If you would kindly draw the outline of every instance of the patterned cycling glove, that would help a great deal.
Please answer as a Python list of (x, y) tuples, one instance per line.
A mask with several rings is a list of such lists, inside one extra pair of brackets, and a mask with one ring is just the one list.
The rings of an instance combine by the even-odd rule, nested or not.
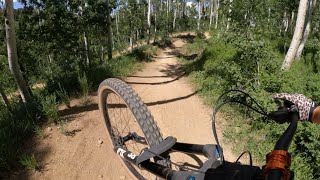
[(289, 101), (297, 106), (299, 111), (299, 115), (301, 120), (309, 120), (309, 122), (312, 118), (311, 114), (315, 108), (316, 105), (315, 104), (311, 99), (307, 97), (302, 94), (295, 94), (281, 93), (277, 93), (279, 94), (274, 94), (273, 97), (275, 99), (280, 99)]

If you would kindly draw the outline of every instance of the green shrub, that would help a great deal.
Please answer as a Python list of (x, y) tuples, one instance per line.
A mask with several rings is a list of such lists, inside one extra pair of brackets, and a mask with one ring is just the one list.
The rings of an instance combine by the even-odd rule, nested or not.
[(112, 77), (114, 76), (112, 71), (109, 67), (108, 69), (109, 64), (115, 63), (111, 60), (106, 63), (90, 68), (87, 75), (88, 75), (88, 79), (93, 85), (92, 89), (97, 89), (97, 88), (102, 81), (107, 78)]
[(206, 39), (206, 37), (204, 33), (205, 32), (197, 31), (196, 33), (196, 37), (200, 39)]
[(107, 78), (113, 77), (122, 78), (120, 77), (125, 77), (131, 74), (141, 67), (142, 64), (140, 60), (130, 53), (129, 55), (117, 57), (102, 64), (91, 68), (88, 72), (87, 76), (88, 80), (91, 84), (93, 89), (95, 90), (102, 81)]
[(156, 56), (157, 50), (158, 49), (154, 46), (150, 45), (143, 45), (139, 47), (134, 49), (130, 55), (134, 57), (138, 60), (143, 61), (150, 61), (155, 54)]
[(138, 60), (134, 57), (129, 55), (127, 56), (125, 56), (117, 58), (109, 62), (104, 66), (108, 69), (110, 69), (112, 77), (123, 77), (127, 76), (132, 73), (136, 70), (141, 67), (141, 63), (137, 61)]
[(178, 57), (183, 57), (184, 59), (195, 60), (198, 58), (201, 58), (202, 54), (204, 50), (207, 45), (207, 42), (205, 40), (199, 39), (194, 39), (192, 43), (184, 45), (181, 49), (178, 50)]
[(157, 42), (154, 44), (161, 48), (164, 48), (169, 47), (173, 45), (172, 40), (170, 37), (165, 35), (166, 36), (161, 37), (161, 39)]
[(56, 100), (56, 95), (54, 94), (50, 95), (47, 95), (42, 97), (41, 100), (42, 110), (44, 114), (48, 120), (49, 123), (57, 123), (59, 120), (60, 119), (57, 106), (58, 106), (58, 104)]

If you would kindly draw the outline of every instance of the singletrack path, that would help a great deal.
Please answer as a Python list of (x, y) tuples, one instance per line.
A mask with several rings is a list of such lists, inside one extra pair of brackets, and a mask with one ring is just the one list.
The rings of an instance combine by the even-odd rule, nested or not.
[[(132, 179), (120, 162), (112, 150), (110, 142), (108, 138), (104, 123), (99, 113), (96, 96), (90, 96), (90, 102), (85, 106), (79, 106), (81, 100), (74, 100), (71, 102), (72, 108), (68, 109), (61, 108), (68, 122), (66, 128), (71, 132), (71, 136), (66, 136), (60, 133), (57, 127), (48, 128), (44, 130), (44, 138), (37, 138), (30, 143), (31, 152), (35, 153), (42, 170), (35, 172), (23, 172), (16, 175), (13, 179), (104, 179), (111, 180)], [(146, 63), (143, 70), (125, 79), (141, 97), (147, 105), (158, 124), (164, 136), (174, 136), (181, 142), (204, 144), (209, 143), (215, 143), (214, 140), (211, 127), (211, 121), (212, 109), (204, 104), (202, 100), (197, 94), (197, 89), (193, 88), (188, 78), (183, 73), (179, 62), (173, 54), (171, 50), (181, 48), (186, 42), (181, 39), (174, 39), (174, 47), (160, 50), (158, 56), (154, 57), (154, 62)], [(226, 159), (234, 162), (235, 158), (225, 144), (223, 145)], [(218, 114), (218, 128), (222, 128), (223, 120)], [(100, 138), (104, 143), (98, 144)], [(222, 133), (218, 129), (220, 138)]]

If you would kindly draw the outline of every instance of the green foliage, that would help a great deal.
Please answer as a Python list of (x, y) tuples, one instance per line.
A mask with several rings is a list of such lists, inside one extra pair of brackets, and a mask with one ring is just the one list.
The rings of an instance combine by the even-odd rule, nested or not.
[(138, 62), (137, 62), (136, 58), (133, 57), (129, 55), (129, 56), (120, 57), (110, 61), (110, 62), (106, 64), (106, 68), (110, 69), (112, 77), (125, 77), (127, 76), (139, 67), (139, 65), (142, 65)]
[[(179, 55), (185, 58), (185, 59), (189, 59), (193, 60), (196, 59), (191, 56), (198, 55), (196, 56), (201, 56), (204, 50), (207, 45), (207, 42), (205, 40), (197, 38), (191, 37), (186, 37), (185, 39), (191, 43), (189, 44), (184, 45), (180, 50), (179, 48)], [(180, 38), (185, 38), (183, 37), (182, 37)]]
[(130, 55), (131, 55), (137, 58), (137, 60), (144, 61), (151, 61), (152, 57), (157, 54), (157, 48), (155, 46), (149, 45), (143, 45), (139, 47), (134, 49)]
[(196, 37), (200, 39), (205, 39), (206, 37), (204, 33), (205, 32), (197, 31), (196, 33)]
[(37, 162), (37, 160), (34, 154), (28, 155), (24, 154), (26, 155), (24, 155), (21, 157), (19, 162), (22, 164), (20, 165), (22, 165), (29, 170), (35, 171), (36, 170), (40, 167), (39, 166)]
[(29, 104), (14, 103), (13, 100), (11, 104), (12, 113), (7, 111), (7, 109), (3, 107), (0, 107), (0, 170), (6, 170), (10, 169), (15, 166), (18, 161), (19, 154), (22, 152), (23, 144), (25, 140), (34, 130), (35, 124), (39, 118), (40, 113), (38, 105), (38, 102), (34, 102)]
[(58, 106), (58, 104), (56, 100), (56, 95), (54, 94), (50, 95), (48, 95), (44, 97), (41, 97), (41, 102), (42, 110), (44, 114), (48, 120), (49, 123), (57, 123), (60, 119), (57, 106)]
[(154, 44), (161, 48), (164, 48), (169, 47), (173, 45), (172, 43), (172, 39), (168, 36), (167, 35), (163, 36), (160, 40), (161, 41), (159, 41)]

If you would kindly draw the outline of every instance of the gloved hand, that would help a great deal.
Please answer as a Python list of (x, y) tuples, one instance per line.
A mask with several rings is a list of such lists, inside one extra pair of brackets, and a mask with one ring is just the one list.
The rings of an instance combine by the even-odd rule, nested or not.
[(310, 121), (312, 117), (310, 117), (310, 113), (314, 110), (315, 104), (311, 99), (307, 97), (302, 94), (295, 94), (281, 93), (277, 93), (279, 94), (274, 94), (273, 97), (275, 99), (279, 99), (286, 100), (294, 104), (298, 107), (299, 112), (299, 116), (301, 120), (308, 120)]

